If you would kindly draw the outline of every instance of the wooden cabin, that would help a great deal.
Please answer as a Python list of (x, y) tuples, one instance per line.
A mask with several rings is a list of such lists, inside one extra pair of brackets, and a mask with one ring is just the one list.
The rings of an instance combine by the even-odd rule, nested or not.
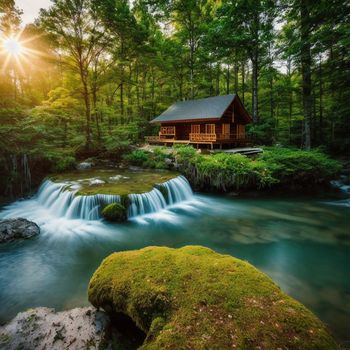
[(230, 94), (230, 95), (219, 96), (200, 99), (176, 102), (160, 115), (151, 121), (152, 124), (160, 124), (160, 130), (158, 136), (150, 136), (146, 137), (146, 141), (153, 144), (194, 144), (198, 147), (202, 145), (210, 146), (210, 148), (228, 146), (241, 146), (249, 144), (249, 140), (246, 136), (245, 127), (247, 124), (252, 122), (252, 118), (245, 109), (241, 101), (237, 95)]

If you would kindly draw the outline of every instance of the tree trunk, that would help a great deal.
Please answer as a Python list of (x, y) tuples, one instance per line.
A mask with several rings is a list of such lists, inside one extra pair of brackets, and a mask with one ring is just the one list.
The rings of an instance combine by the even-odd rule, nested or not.
[(320, 58), (319, 69), (319, 80), (320, 78), (319, 87), (319, 131), (319, 140), (322, 145), (323, 141), (323, 78), (322, 63)]
[(220, 95), (220, 66), (218, 62), (216, 69), (216, 94), (217, 96)]
[(88, 87), (86, 83), (83, 83), (84, 87), (83, 92), (83, 96), (85, 105), (86, 125), (86, 148), (87, 150), (91, 149), (91, 111), (89, 94)]
[(245, 101), (245, 63), (246, 62), (242, 61), (242, 102), (244, 105)]
[(253, 121), (256, 125), (259, 121), (258, 108), (258, 54), (257, 50), (254, 50), (253, 56), (251, 62), (252, 60), (252, 107)]
[(239, 88), (238, 75), (239, 71), (239, 67), (237, 62), (235, 62), (234, 69), (234, 77), (235, 85), (234, 90), (235, 94), (238, 94)]
[(226, 94), (229, 94), (230, 92), (230, 65), (228, 64), (227, 63), (226, 79)]
[(302, 83), (303, 108), (304, 118), (304, 130), (303, 145), (306, 150), (311, 150), (311, 128), (312, 106), (311, 83), (311, 64), (312, 62), (311, 55), (310, 32), (311, 30), (309, 8), (309, 4), (308, 0), (300, 0), (300, 15), (301, 45), (301, 61)]
[(88, 74), (87, 69), (85, 69), (83, 65), (82, 60), (80, 60), (79, 65), (81, 79), (83, 87), (83, 91), (82, 92), (85, 106), (86, 126), (86, 131), (85, 129), (86, 137), (86, 142), (85, 146), (87, 150), (91, 150), (91, 110), (90, 99), (88, 83), (87, 78)]
[(292, 125), (293, 99), (293, 95), (291, 77), (291, 59), (288, 59), (287, 65), (288, 85), (288, 108), (289, 112), (288, 117), (288, 134), (289, 144), (291, 144), (291, 129)]

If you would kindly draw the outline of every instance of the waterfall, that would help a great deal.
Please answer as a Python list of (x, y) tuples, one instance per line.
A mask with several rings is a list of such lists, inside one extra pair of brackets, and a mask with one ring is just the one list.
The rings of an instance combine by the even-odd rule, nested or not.
[[(56, 216), (61, 217), (65, 217), (68, 219), (75, 219), (96, 220), (101, 218), (100, 213), (103, 206), (112, 203), (121, 201), (120, 195), (107, 195), (101, 194), (82, 196), (67, 188), (67, 184), (63, 183), (56, 183), (46, 179), (40, 187), (36, 199), (40, 205), (45, 207)], [(159, 185), (163, 187), (164, 191), (162, 191), (156, 187), (151, 191), (147, 193), (129, 195), (128, 217), (133, 217), (150, 213), (156, 212), (170, 205), (190, 199), (193, 195), (190, 185), (185, 177), (180, 176)]]

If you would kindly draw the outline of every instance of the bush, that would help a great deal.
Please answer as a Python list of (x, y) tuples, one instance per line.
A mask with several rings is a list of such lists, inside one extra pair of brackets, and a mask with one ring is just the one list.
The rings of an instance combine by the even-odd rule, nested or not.
[(118, 203), (113, 203), (108, 205), (103, 208), (101, 213), (104, 218), (109, 221), (114, 222), (123, 222), (127, 221), (127, 209), (122, 204)]
[(51, 165), (51, 172), (58, 173), (74, 169), (76, 165), (76, 159), (71, 151), (62, 149), (58, 149), (54, 150), (48, 151), (45, 157), (50, 163)]
[(325, 154), (317, 150), (310, 151), (306, 151), (294, 149), (271, 147), (265, 149), (264, 153), (254, 159), (238, 154), (233, 154), (220, 153), (212, 155), (205, 155), (197, 154), (195, 150), (191, 147), (185, 146), (177, 147), (176, 159), (179, 164), (180, 169), (197, 188), (202, 189), (211, 189), (225, 191), (233, 189), (239, 190), (246, 189), (261, 189), (273, 186), (289, 186), (294, 189), (297, 186), (313, 186), (318, 184), (325, 183), (337, 175), (341, 168), (341, 164), (337, 161), (331, 159)]
[(130, 153), (125, 155), (123, 158), (123, 159), (133, 165), (140, 166), (142, 166), (148, 161), (149, 157), (148, 152), (138, 149)]
[(338, 174), (341, 169), (341, 165), (338, 161), (331, 159), (325, 154), (316, 150), (306, 151), (296, 149), (282, 148), (266, 148), (263, 154), (260, 155), (258, 159), (264, 161), (272, 175), (281, 185), (313, 185), (323, 183), (329, 180)]
[(155, 147), (152, 152), (150, 152), (138, 149), (124, 156), (124, 160), (128, 162), (133, 165), (141, 166), (146, 168), (157, 169), (167, 169), (171, 166), (165, 162), (166, 158), (172, 157), (172, 155), (168, 154), (163, 147)]
[(198, 189), (213, 189), (221, 191), (236, 190), (251, 188), (257, 188), (259, 189), (271, 186), (276, 180), (272, 176), (264, 161), (253, 160), (245, 156), (237, 154), (233, 154), (220, 153), (212, 155), (205, 155), (197, 154), (194, 149), (190, 150), (189, 147), (181, 147), (176, 157), (180, 169)]

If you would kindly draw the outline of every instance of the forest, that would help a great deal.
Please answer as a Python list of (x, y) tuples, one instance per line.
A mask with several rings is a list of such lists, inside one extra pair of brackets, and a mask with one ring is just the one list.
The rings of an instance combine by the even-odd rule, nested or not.
[(6, 350), (116, 349), (121, 350), (151, 349), (330, 350), (350, 350), (350, 215), (350, 1), (341, 0), (0, 0), (0, 348)]
[(29, 161), (32, 172), (56, 172), (71, 168), (77, 160), (102, 154), (106, 157), (118, 157), (131, 145), (143, 142), (145, 136), (157, 131), (147, 123), (175, 101), (233, 93), (238, 94), (255, 122), (249, 128), (249, 134), (256, 144), (303, 148), (307, 150), (315, 148), (336, 156), (348, 154), (350, 148), (349, 127), (350, 69), (350, 4), (344, 0), (319, 1), (316, 6), (312, 0), (224, 0), (220, 1), (208, 0), (104, 0), (54, 0), (48, 9), (42, 9), (33, 24), (21, 25), (22, 10), (12, 0), (0, 0), (0, 29), (3, 45), (0, 55), (0, 130), (1, 194), (6, 195), (26, 190), (25, 175), (20, 169)]

